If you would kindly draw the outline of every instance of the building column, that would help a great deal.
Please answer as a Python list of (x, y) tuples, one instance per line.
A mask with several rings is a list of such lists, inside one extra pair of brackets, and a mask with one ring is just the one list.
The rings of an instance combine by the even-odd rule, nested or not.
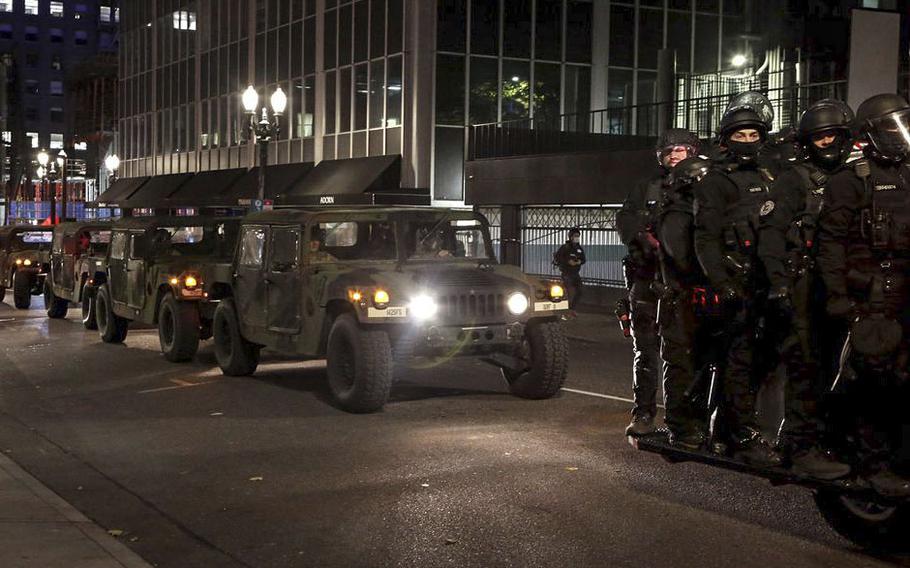
[(591, 110), (598, 110), (607, 108), (608, 98), (607, 84), (608, 76), (609, 41), (610, 30), (609, 26), (610, 4), (608, 0), (594, 0), (593, 6), (592, 29), (592, 56), (591, 79)]
[(314, 88), (315, 92), (314, 117), (315, 126), (313, 134), (314, 138), (314, 162), (318, 164), (324, 159), (323, 140), (325, 132), (325, 110), (326, 106), (325, 93), (324, 48), (325, 24), (325, 0), (316, 0), (315, 53), (315, 81)]
[(434, 111), (433, 105), (436, 21), (436, 3), (423, 0), (405, 0), (404, 91), (404, 115), (402, 135), (402, 187), (413, 188), (430, 188), (431, 184), (433, 127)]

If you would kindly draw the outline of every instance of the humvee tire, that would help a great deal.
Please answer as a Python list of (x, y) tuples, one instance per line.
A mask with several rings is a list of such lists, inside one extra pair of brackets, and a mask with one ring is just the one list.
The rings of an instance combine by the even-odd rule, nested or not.
[(521, 398), (534, 399), (543, 399), (552, 397), (558, 393), (566, 378), (568, 367), (568, 346), (561, 323), (554, 321), (532, 322), (526, 328), (526, 335), (518, 356), (526, 362), (527, 368), (521, 371), (502, 371), (509, 382), (511, 393)]
[(98, 290), (96, 297), (96, 319), (99, 333), (102, 340), (106, 343), (122, 343), (126, 338), (128, 331), (129, 321), (113, 313), (110, 293), (107, 284), (103, 284)]
[(19, 271), (15, 271), (13, 278), (14, 304), (17, 309), (29, 309), (31, 302), (31, 288), (32, 286), (31, 277)]
[(45, 283), (44, 299), (47, 316), (52, 319), (61, 319), (66, 317), (70, 303), (67, 300), (56, 297), (49, 283)]
[(83, 286), (81, 297), (81, 306), (82, 324), (86, 330), (97, 330), (98, 326), (96, 318), (96, 304), (95, 299), (97, 294), (97, 290), (87, 282)]
[(855, 496), (831, 490), (820, 490), (815, 493), (815, 499), (818, 509), (831, 527), (841, 535), (862, 548), (884, 552), (905, 552), (910, 550), (910, 542), (907, 537), (910, 532), (910, 504), (881, 504)]
[(228, 376), (245, 376), (253, 374), (258, 366), (260, 350), (259, 346), (249, 342), (241, 336), (238, 320), (234, 303), (232, 299), (228, 298), (221, 301), (215, 310), (213, 324), (213, 334), (216, 360), (223, 373)]
[(380, 410), (388, 400), (393, 377), (392, 351), (388, 335), (385, 331), (362, 329), (352, 314), (342, 314), (334, 320), (329, 334), (327, 349), (327, 372), (330, 390), (341, 408), (352, 413), (366, 413)]
[(161, 350), (167, 360), (174, 362), (183, 362), (191, 360), (198, 350), (200, 335), (200, 327), (198, 307), (194, 303), (180, 302), (169, 292), (161, 302), (158, 314), (158, 328)]

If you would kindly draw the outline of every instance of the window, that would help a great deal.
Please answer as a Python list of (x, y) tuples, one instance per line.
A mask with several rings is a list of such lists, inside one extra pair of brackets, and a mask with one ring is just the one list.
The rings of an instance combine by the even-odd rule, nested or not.
[(478, 124), (494, 122), (497, 120), (497, 102), (498, 62), (494, 59), (472, 57), (470, 63), (469, 120), (470, 124)]
[(173, 22), (173, 29), (188, 31), (196, 31), (196, 13), (183, 10), (173, 12), (172, 18)]
[(25, 26), (25, 41), (38, 41), (38, 28), (33, 26)]
[(528, 117), (530, 109), (530, 86), (529, 63), (525, 61), (518, 61), (504, 60), (502, 65), (501, 97), (502, 101), (501, 120), (508, 120)]
[[(566, 39), (566, 61), (590, 63), (592, 52), (592, 34), (593, 8), (591, 2), (582, 2), (570, 0), (567, 4)], [(655, 52), (662, 44), (662, 37), (658, 37), (654, 46)], [(662, 12), (658, 11), (661, 32), (663, 20)], [(643, 16), (647, 10), (641, 10)]]
[(111, 238), (110, 251), (111, 258), (118, 260), (125, 260), (128, 237), (128, 233), (119, 231), (113, 233)]
[(25, 112), (25, 116), (27, 120), (32, 121), (36, 121), (40, 120), (40, 115), (38, 109), (33, 107), (28, 107)]
[(78, 142), (73, 145), (74, 150), (79, 151), (85, 151), (89, 148), (86, 142)]
[(51, 61), (51, 69), (58, 71), (62, 71), (62, 66), (61, 57), (58, 55), (53, 55)]
[(31, 148), (35, 149), (39, 148), (39, 134), (36, 132), (26, 132), (26, 137), (31, 140)]
[(50, 81), (50, 87), (49, 91), (51, 95), (55, 96), (59, 96), (63, 95), (64, 90), (63, 89), (63, 81)]
[(611, 6), (610, 21), (609, 51), (610, 57), (610, 65), (632, 67), (634, 59), (634, 27), (635, 23), (634, 8), (615, 5)]
[(0, 0), (0, 12), (13, 12), (13, 0)]
[(25, 58), (26, 66), (30, 68), (34, 68), (38, 66), (39, 61), (39, 57), (37, 53), (30, 52), (26, 54)]
[(64, 120), (64, 112), (63, 108), (59, 107), (50, 107), (50, 118), (51, 122), (58, 123), (62, 123)]
[(55, 28), (49, 29), (50, 43), (63, 43), (63, 30)]
[(473, 0), (471, 8), (471, 49), (472, 53), (488, 55), (498, 55), (498, 35), (499, 25), (498, 4), (484, 0)]
[(284, 228), (273, 230), (271, 242), (271, 261), (270, 270), (273, 272), (288, 272), (296, 269), (299, 263), (300, 233), (298, 229)]
[[(13, 35), (13, 26), (10, 24), (0, 24), (0, 39), (12, 39)], [(9, 65), (9, 63), (6, 64)]]
[(557, 119), (560, 113), (560, 88), (561, 80), (560, 65), (549, 63), (535, 63), (535, 70), (534, 106), (535, 120)]
[(74, 32), (74, 43), (77, 45), (87, 45), (88, 41), (88, 34), (84, 31), (78, 30)]
[[(658, 50), (663, 46), (664, 13), (660, 10), (641, 9), (639, 17), (638, 62), (638, 66), (644, 68), (653, 69), (657, 69), (657, 60)], [(580, 61), (577, 58), (573, 61)]]
[(258, 268), (262, 266), (264, 245), (266, 232), (265, 228), (257, 227), (244, 227), (241, 236), (241, 247), (239, 260), (239, 264), (245, 267)]
[(24, 13), (27, 15), (38, 15), (39, 11), (39, 4), (38, 0), (24, 0)]
[(63, 149), (64, 143), (64, 137), (62, 133), (50, 133), (50, 143), (49, 145), (50, 149)]
[(536, 10), (536, 46), (535, 58), (557, 61), (561, 60), (562, 48), (562, 0), (538, 0)]
[(513, 0), (504, 3), (503, 44), (503, 54), (507, 57), (513, 57), (530, 58), (531, 24), (531, 10), (532, 4), (531, 0)]
[(388, 90), (386, 116), (386, 127), (392, 127), (399, 126), (401, 122), (402, 102), (402, 60), (401, 56), (388, 58), (387, 80)]
[(63, 18), (64, 14), (63, 2), (59, 1), (51, 1), (50, 4), (49, 12), (52, 17)]
[[(369, 92), (370, 104), (370, 109), (369, 128), (382, 128), (384, 115), (385, 77), (385, 60), (378, 60), (371, 63), (370, 93)], [(453, 85), (446, 83), (446, 94)], [(441, 92), (437, 90), (438, 96), (440, 96)], [(441, 54), (438, 58), (445, 58)]]
[(100, 6), (99, 19), (103, 22), (112, 22), (112, 10), (110, 6)]
[(3, 131), (2, 134), (2, 142), (6, 143), (10, 143), (12, 142), (12, 138), (11, 131)]
[(25, 86), (25, 90), (26, 94), (31, 95), (40, 95), (39, 82), (36, 80), (27, 80), (24, 82)]

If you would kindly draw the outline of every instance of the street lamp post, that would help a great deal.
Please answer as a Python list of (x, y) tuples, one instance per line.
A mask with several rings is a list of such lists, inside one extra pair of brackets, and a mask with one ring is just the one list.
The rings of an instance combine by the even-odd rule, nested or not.
[(51, 177), (56, 178), (55, 162), (50, 160), (50, 156), (47, 151), (41, 150), (37, 156), (37, 161), (41, 165), (39, 175), (42, 179), (42, 185), (46, 194), (49, 194), (50, 208), (50, 221), (51, 225), (56, 225), (57, 216), (56, 213), (56, 190), (50, 186)]
[(61, 216), (64, 223), (68, 220), (67, 208), (68, 198), (67, 192), (68, 164), (68, 158), (64, 149), (61, 149), (57, 156), (56, 160), (60, 170), (62, 185), (62, 214)]
[(273, 138), (277, 138), (280, 128), (279, 118), (283, 115), (287, 104), (287, 98), (280, 86), (273, 92), (270, 98), (271, 110), (263, 104), (259, 115), (259, 94), (251, 84), (242, 95), (242, 104), (249, 117), (249, 130), (254, 135), (259, 147), (259, 169), (257, 199), (260, 208), (264, 200), (266, 180), (265, 174), (268, 158), (268, 144)]
[(105, 166), (108, 171), (109, 175), (107, 188), (105, 190), (110, 188), (111, 184), (116, 180), (116, 173), (119, 168), (120, 164), (120, 158), (115, 154), (111, 154), (106, 157), (104, 161)]

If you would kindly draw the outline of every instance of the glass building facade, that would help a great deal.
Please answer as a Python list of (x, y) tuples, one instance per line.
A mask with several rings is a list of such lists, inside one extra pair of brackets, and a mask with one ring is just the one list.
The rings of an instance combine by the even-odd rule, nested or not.
[(246, 140), (247, 117), (242, 111), (239, 95), (248, 83), (257, 86), (264, 100), (279, 84), (290, 99), (278, 141), (270, 145), (270, 164), (305, 162), (394, 154), (403, 156), (403, 186), (430, 188), (435, 201), (457, 203), (463, 199), (463, 164), (467, 125), (585, 113), (597, 109), (654, 101), (658, 49), (675, 49), (678, 73), (716, 72), (738, 47), (743, 30), (743, 0), (126, 0), (122, 3), (121, 61), (121, 175), (128, 177), (254, 166), (255, 154)]

